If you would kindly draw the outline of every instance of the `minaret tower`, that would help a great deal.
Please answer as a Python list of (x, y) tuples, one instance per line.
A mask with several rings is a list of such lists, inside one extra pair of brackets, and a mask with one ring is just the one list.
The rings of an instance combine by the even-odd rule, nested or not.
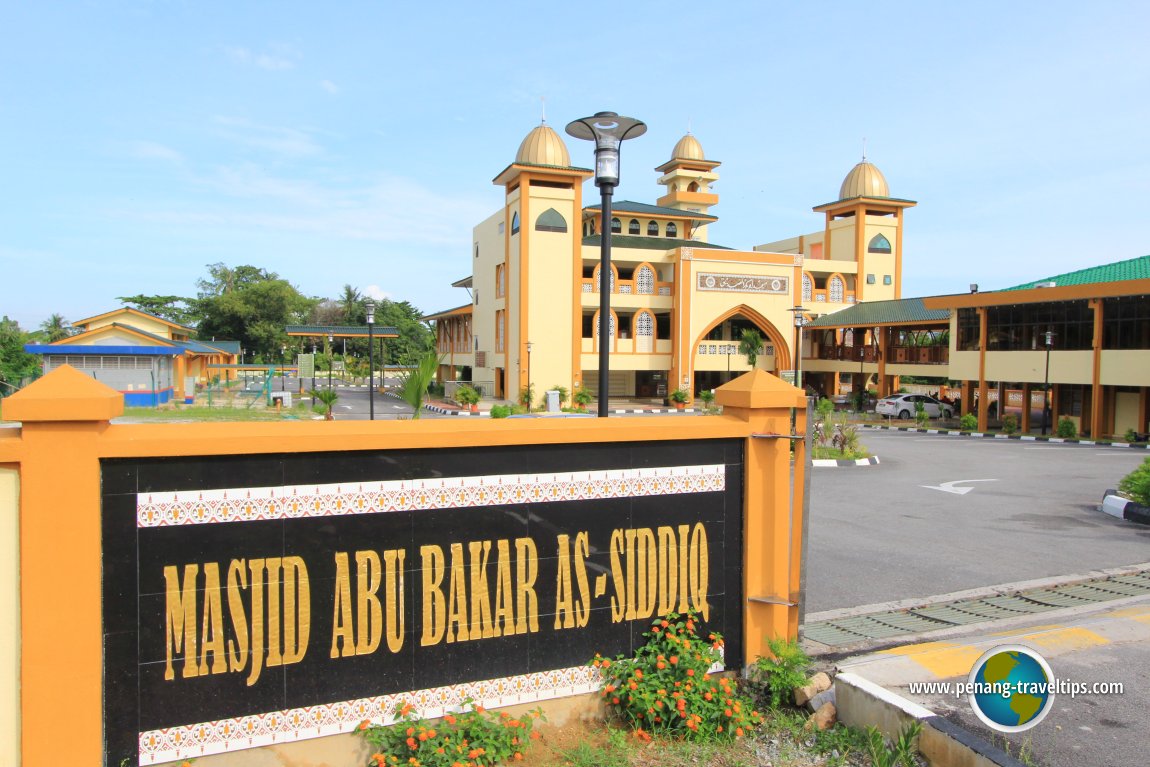
[[(708, 213), (709, 208), (718, 203), (718, 196), (711, 191), (711, 185), (718, 180), (718, 174), (713, 171), (722, 163), (707, 160), (698, 140), (689, 132), (675, 144), (670, 161), (654, 169), (662, 174), (657, 183), (667, 186), (667, 193), (657, 200), (657, 204), (664, 207), (693, 212)], [(707, 222), (696, 222), (692, 230), (687, 233), (687, 238), (707, 242)]]

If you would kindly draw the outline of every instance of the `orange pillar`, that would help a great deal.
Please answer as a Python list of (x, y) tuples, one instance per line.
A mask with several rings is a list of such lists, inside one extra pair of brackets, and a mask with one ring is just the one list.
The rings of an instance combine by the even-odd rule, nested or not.
[(988, 339), (988, 317), (986, 307), (978, 307), (980, 327), (979, 332), (979, 370), (978, 393), (978, 431), (982, 432), (987, 429), (988, 421), (988, 401), (989, 397), (988, 384), (986, 378), (986, 355)]
[(66, 759), (77, 764), (103, 763), (103, 639), (102, 634), (100, 469), (97, 444), (110, 419), (123, 413), (123, 396), (66, 365), (3, 401), (3, 418), (22, 422), (22, 453), (20, 461), (21, 681), (21, 762), (30, 767), (61, 762), (61, 726), (67, 729)]
[(1030, 431), (1031, 419), (1031, 384), (1028, 382), (1024, 382), (1022, 392), (1022, 411), (1020, 421), (1020, 430), (1024, 435)]
[(1103, 416), (1104, 400), (1101, 376), (1103, 337), (1103, 322), (1104, 318), (1103, 303), (1101, 299), (1093, 299), (1088, 303), (1093, 310), (1093, 345), (1092, 387), (1089, 435), (1096, 440), (1101, 437), (1105, 430), (1105, 422)]
[(806, 399), (799, 389), (761, 370), (754, 370), (716, 389), (716, 403), (722, 406), (725, 416), (733, 416), (749, 423), (753, 436), (748, 438), (745, 459), (745, 471), (744, 592), (746, 603), (744, 614), (745, 657), (751, 662), (755, 657), (768, 656), (767, 639), (779, 637), (797, 639), (798, 628), (803, 519), (803, 490), (808, 459), (803, 441), (795, 442), (793, 482), (785, 482), (791, 465), (791, 412), (797, 407), (795, 433), (806, 434)]

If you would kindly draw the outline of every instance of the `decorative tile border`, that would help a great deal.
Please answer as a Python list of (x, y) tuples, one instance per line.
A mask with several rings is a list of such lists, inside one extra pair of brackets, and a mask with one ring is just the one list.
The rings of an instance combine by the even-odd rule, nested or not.
[[(399, 718), (395, 713), (405, 703), (410, 703), (422, 718), (433, 719), (462, 709), (466, 701), (489, 708), (536, 702), (594, 692), (602, 687), (601, 669), (583, 666), (449, 686), (246, 716), (144, 732), (139, 735), (139, 762), (141, 766), (351, 732), (365, 720), (378, 725), (391, 724)], [(720, 660), (711, 667), (710, 673), (720, 673), (726, 668)]]
[(272, 712), (144, 732), (139, 735), (139, 764), (149, 765), (231, 751), (351, 732), (364, 720), (387, 725), (397, 720), (396, 710), (405, 703), (411, 703), (421, 717), (434, 718), (461, 709), (467, 700), (491, 708), (539, 701), (593, 692), (601, 687), (600, 669), (588, 667), (575, 667), (497, 679)]
[(513, 504), (604, 499), (723, 491), (725, 487), (725, 467), (721, 464), (559, 473), (522, 474), (269, 487), (145, 493), (139, 494), (137, 502), (137, 527), (154, 527), (427, 510)]

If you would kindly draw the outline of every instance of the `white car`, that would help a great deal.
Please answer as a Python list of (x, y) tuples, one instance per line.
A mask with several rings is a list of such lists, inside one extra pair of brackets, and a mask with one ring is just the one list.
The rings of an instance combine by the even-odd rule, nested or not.
[(917, 410), (916, 403), (921, 403), (928, 417), (950, 419), (953, 413), (951, 405), (941, 402), (933, 397), (919, 394), (899, 394), (881, 399), (877, 402), (875, 409), (876, 414), (904, 419), (914, 418)]

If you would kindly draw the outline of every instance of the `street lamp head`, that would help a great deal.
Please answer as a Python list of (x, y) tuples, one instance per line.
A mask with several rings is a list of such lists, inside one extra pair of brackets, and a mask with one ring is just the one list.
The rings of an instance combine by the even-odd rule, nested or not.
[(328, 337), (328, 343), (329, 345), (333, 344), (334, 340), (334, 336), (332, 332), (329, 332)]
[(533, 343), (529, 341), (526, 344), (526, 350), (529, 355), (531, 354), (533, 347)]
[(1053, 342), (1053, 338), (1055, 334), (1052, 330), (1049, 330), (1044, 333), (1045, 340), (1045, 344), (1048, 348), (1052, 347)]
[(595, 170), (595, 186), (616, 186), (619, 182), (620, 171), (619, 150), (622, 141), (643, 135), (646, 131), (646, 125), (642, 121), (628, 117), (623, 117), (608, 111), (572, 121), (566, 127), (566, 132), (573, 137), (595, 142), (596, 165)]
[(795, 327), (800, 328), (805, 325), (805, 318), (804, 313), (807, 311), (805, 307), (798, 305), (788, 310), (794, 314), (794, 323)]
[(366, 321), (368, 325), (374, 324), (375, 318), (375, 313), (376, 305), (375, 301), (371, 299), (367, 299), (364, 303), (366, 314)]

